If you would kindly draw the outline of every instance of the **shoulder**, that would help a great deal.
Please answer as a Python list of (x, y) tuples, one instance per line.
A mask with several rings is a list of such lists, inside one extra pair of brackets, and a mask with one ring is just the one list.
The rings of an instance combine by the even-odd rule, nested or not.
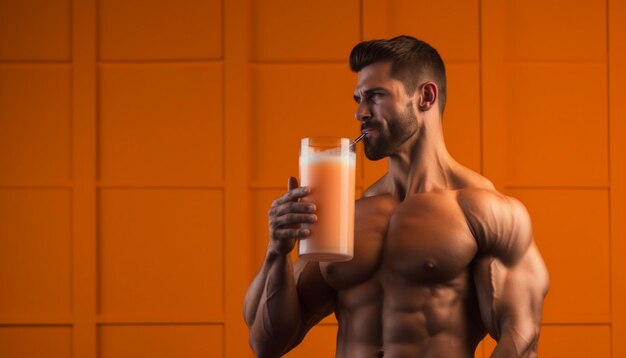
[(524, 205), (517, 199), (503, 194), (495, 190), (480, 188), (465, 188), (457, 191), (457, 200), (464, 212), (471, 214), (476, 214), (489, 217), (494, 216), (501, 216), (505, 219), (514, 219), (523, 216), (527, 217), (528, 213)]
[(370, 218), (373, 216), (383, 215), (388, 217), (399, 204), (398, 200), (386, 191), (379, 191), (381, 192), (371, 191), (368, 193), (366, 190), (361, 197), (356, 200), (355, 207), (355, 214), (359, 217), (365, 217)]
[(482, 189), (490, 191), (495, 191), (495, 187), (491, 181), (485, 177), (478, 173), (460, 164), (456, 163), (453, 168), (454, 168), (452, 178), (453, 178), (454, 186), (458, 189)]
[(457, 200), (467, 220), (469, 226), (480, 248), (480, 253), (499, 257), (504, 262), (514, 262), (525, 253), (532, 242), (532, 225), (528, 211), (520, 201), (514, 198), (500, 193), (495, 190), (479, 188), (468, 188), (457, 191)]
[(366, 198), (378, 196), (391, 194), (390, 188), (388, 184), (389, 180), (388, 179), (388, 173), (386, 173), (364, 191), (361, 198)]
[(362, 193), (361, 197), (356, 200), (356, 213), (377, 214), (389, 215), (396, 208), (399, 203), (397, 199), (393, 195), (393, 191), (390, 185), (388, 173), (386, 173)]
[(525, 207), (520, 201), (512, 197), (507, 196), (497, 191), (493, 183), (483, 176), (465, 167), (458, 165), (455, 170), (456, 174), (455, 178), (457, 190), (457, 201), (468, 219), (486, 221), (482, 224), (514, 224), (512, 220), (520, 220), (529, 218)]

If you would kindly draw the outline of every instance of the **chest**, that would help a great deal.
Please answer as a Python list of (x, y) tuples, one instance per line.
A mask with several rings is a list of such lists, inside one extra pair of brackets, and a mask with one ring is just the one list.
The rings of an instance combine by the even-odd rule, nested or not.
[(468, 268), (477, 251), (477, 245), (467, 225), (464, 215), (452, 193), (440, 194), (429, 193), (416, 195), (383, 210), (377, 209), (377, 202), (366, 202), (360, 209), (358, 203), (355, 225), (355, 250), (353, 260), (345, 263), (321, 263), (322, 273), (330, 285), (338, 289), (345, 289), (379, 277), (391, 277), (411, 285), (446, 283), (465, 272)]

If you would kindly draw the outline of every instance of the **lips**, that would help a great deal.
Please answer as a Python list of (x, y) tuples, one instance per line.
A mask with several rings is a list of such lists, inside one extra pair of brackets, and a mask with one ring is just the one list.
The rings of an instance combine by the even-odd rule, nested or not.
[(377, 130), (375, 126), (370, 123), (363, 123), (361, 126), (361, 132), (372, 132)]
[(361, 127), (361, 131), (366, 133), (366, 138), (371, 138), (372, 135), (376, 132), (377, 132), (377, 128), (371, 124), (369, 124), (363, 123)]

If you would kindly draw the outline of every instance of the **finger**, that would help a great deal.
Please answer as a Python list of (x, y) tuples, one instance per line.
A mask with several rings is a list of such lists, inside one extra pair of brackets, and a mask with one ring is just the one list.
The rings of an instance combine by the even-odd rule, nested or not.
[(302, 239), (306, 238), (311, 235), (310, 234), (310, 230), (308, 229), (277, 229), (274, 233), (273, 237), (279, 240), (294, 239)]
[(285, 215), (280, 216), (270, 219), (270, 226), (273, 228), (282, 228), (293, 225), (307, 224), (311, 224), (317, 222), (317, 216), (314, 214), (304, 214), (290, 213)]
[(299, 187), (289, 191), (282, 196), (277, 199), (273, 202), (272, 206), (277, 206), (287, 202), (294, 201), (307, 195), (308, 195), (309, 191), (310, 191), (308, 187)]
[(295, 202), (291, 201), (277, 206), (272, 207), (269, 212), (269, 216), (277, 216), (284, 215), (290, 213), (312, 213), (316, 211), (316, 207), (313, 203)]
[(291, 176), (288, 180), (288, 191), (290, 191), (298, 187), (298, 181), (295, 177)]

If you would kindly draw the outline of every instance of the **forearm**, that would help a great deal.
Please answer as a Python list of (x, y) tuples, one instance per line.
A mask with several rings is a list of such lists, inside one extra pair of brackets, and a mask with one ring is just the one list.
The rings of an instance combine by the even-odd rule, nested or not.
[(279, 356), (290, 343), (299, 330), (300, 322), (300, 308), (294, 276), (294, 272), (291, 260), (287, 254), (279, 254), (268, 252), (264, 261), (262, 269), (255, 278), (246, 295), (244, 307), (244, 314), (246, 322), (250, 329), (250, 342), (254, 351), (260, 356)]
[(525, 322), (515, 325), (505, 326), (503, 330), (500, 338), (491, 356), (493, 358), (510, 358), (514, 357), (525, 358), (532, 358), (537, 357), (537, 346), (539, 335), (539, 327), (532, 322)]

